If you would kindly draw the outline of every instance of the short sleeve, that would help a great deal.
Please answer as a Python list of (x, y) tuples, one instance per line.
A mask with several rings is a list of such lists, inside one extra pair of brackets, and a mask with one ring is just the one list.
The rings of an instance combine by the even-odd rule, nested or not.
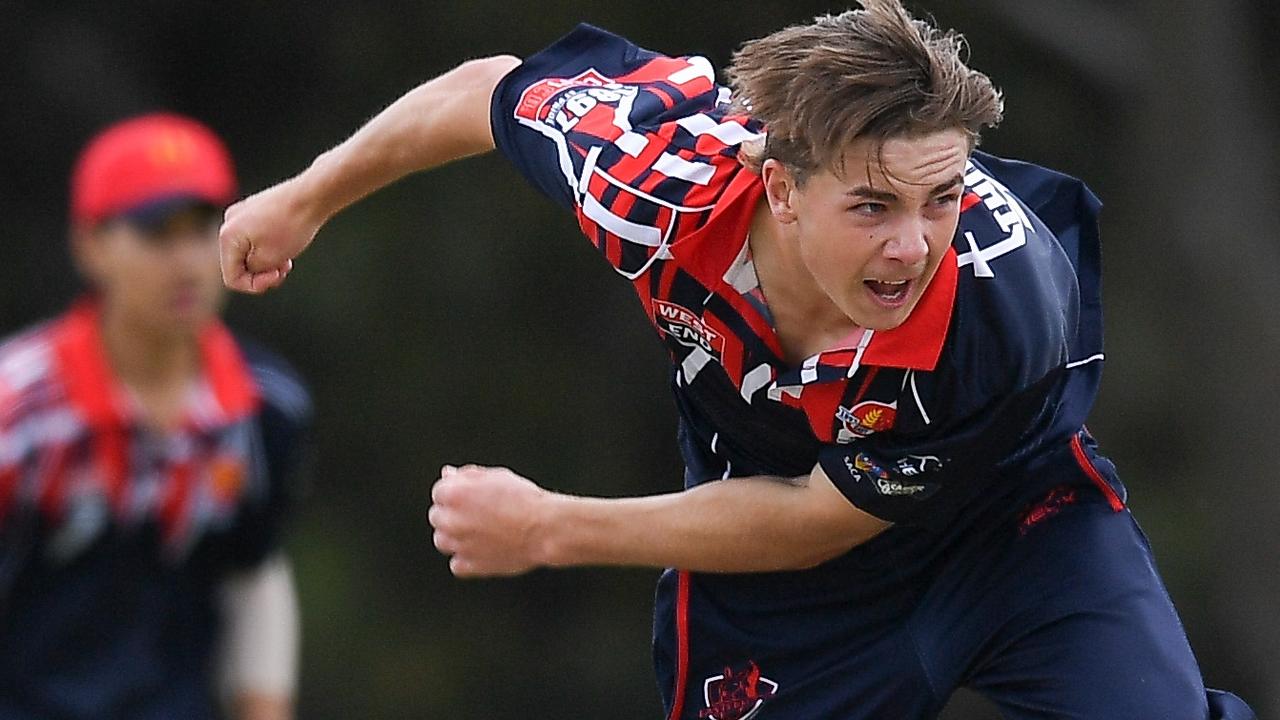
[(759, 135), (749, 118), (727, 116), (729, 91), (716, 85), (710, 61), (700, 57), (669, 57), (638, 47), (621, 37), (583, 24), (551, 46), (526, 59), (497, 85), (491, 107), (491, 123), (496, 145), (535, 188), (576, 215), (583, 232), (622, 275), (638, 277), (713, 206), (742, 168), (736, 157), (738, 145)]
[(819, 464), (833, 483), (854, 506), (883, 520), (908, 524), (928, 524), (942, 520), (952, 510), (963, 506), (1030, 450), (1032, 439), (1051, 430), (1057, 419), (1057, 401), (1066, 380), (1066, 369), (1057, 369), (1022, 391), (997, 399), (981, 411), (918, 435), (887, 433), (858, 443), (825, 445), (819, 452)]
[(615, 34), (584, 24), (552, 45), (527, 59), (503, 79), (495, 91), (491, 109), (491, 123), (497, 147), (539, 190), (568, 209), (581, 205), (581, 181), (588, 156), (613, 147), (636, 159), (658, 141), (650, 132), (666, 119), (713, 108), (718, 93), (710, 63), (702, 57), (671, 58), (646, 50)]

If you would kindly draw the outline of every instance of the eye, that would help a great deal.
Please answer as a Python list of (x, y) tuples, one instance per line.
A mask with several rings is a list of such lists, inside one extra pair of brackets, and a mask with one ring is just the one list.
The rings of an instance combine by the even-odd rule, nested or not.
[(168, 232), (162, 227), (136, 227), (135, 230), (137, 235), (147, 246), (158, 249), (167, 247), (172, 244), (172, 233)]
[(960, 195), (957, 193), (948, 193), (934, 198), (933, 203), (935, 207), (946, 207), (958, 202)]
[(884, 213), (888, 209), (886, 204), (879, 202), (863, 202), (850, 207), (850, 211), (863, 215), (872, 216), (878, 215)]

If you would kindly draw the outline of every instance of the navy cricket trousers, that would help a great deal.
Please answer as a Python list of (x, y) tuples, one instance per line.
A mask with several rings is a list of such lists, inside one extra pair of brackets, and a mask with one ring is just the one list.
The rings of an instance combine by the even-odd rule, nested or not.
[(653, 655), (669, 720), (910, 720), (936, 717), (957, 687), (970, 687), (993, 701), (1006, 719), (1103, 720), (1253, 720), (1254, 714), (1235, 696), (1207, 691), (1177, 615), (1153, 563), (1150, 547), (1128, 510), (1116, 512), (1093, 487), (1059, 487), (1045, 502), (952, 544), (929, 561), (927, 572), (896, 571), (914, 562), (888, 532), (820, 572), (741, 576), (667, 572), (659, 583)]

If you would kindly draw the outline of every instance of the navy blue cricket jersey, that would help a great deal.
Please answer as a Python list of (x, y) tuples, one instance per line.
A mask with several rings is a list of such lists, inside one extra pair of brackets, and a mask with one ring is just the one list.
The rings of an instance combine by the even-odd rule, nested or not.
[(219, 717), (214, 691), (214, 653), (219, 630), (218, 587), (228, 573), (256, 565), (276, 548), (292, 492), (288, 479), (296, 466), (310, 413), (310, 399), (294, 373), (275, 356), (235, 339), (220, 323), (212, 323), (199, 337), (204, 373), (189, 401), (181, 427), (163, 435), (142, 426), (133, 401), (110, 369), (98, 329), (98, 308), (87, 301), (56, 319), (0, 344), (0, 720), (118, 718), (125, 720)]
[[(806, 476), (819, 463), (852, 504), (896, 525), (846, 555), (807, 571), (742, 575), (667, 573), (659, 586), (654, 644), (660, 675), (677, 665), (675, 687), (663, 689), (674, 718), (698, 684), (686, 676), (691, 651), (706, 668), (723, 661), (725, 672), (706, 678), (704, 690), (747, 679), (756, 693), (766, 687), (755, 665), (731, 672), (732, 660), (757, 656), (797, 657), (838, 637), (864, 636), (898, 616), (956, 546), (1021, 513), (1029, 524), (1078, 497), (1069, 491), (1051, 505), (1034, 505), (1059, 487), (1088, 487), (1116, 512), (1124, 507), (1124, 488), (1083, 427), (1098, 387), (1103, 357), (1096, 197), (1078, 180), (1035, 166), (975, 153), (965, 171), (960, 221), (952, 246), (911, 316), (897, 329), (860, 332), (793, 367), (785, 360), (754, 270), (746, 234), (764, 190), (760, 178), (739, 160), (740, 146), (763, 137), (760, 122), (735, 112), (706, 59), (661, 56), (584, 24), (506, 75), (493, 96), (491, 123), (497, 146), (538, 189), (575, 214), (581, 228), (617, 271), (632, 282), (650, 320), (671, 354), (687, 486), (738, 475)], [(715, 717), (750, 717), (746, 710)]]
[[(910, 318), (895, 330), (859, 332), (847, 342), (789, 367), (761, 299), (747, 241), (748, 225), (764, 191), (759, 177), (738, 161), (739, 144), (760, 137), (761, 126), (749, 117), (729, 115), (727, 89), (717, 86), (705, 59), (657, 56), (605, 31), (583, 26), (515, 69), (498, 87), (491, 122), (499, 149), (545, 194), (576, 213), (582, 230), (634, 287), (671, 354), (689, 485), (731, 475), (806, 475), (818, 461), (855, 506), (899, 524), (939, 524), (989, 488), (1000, 472), (1072, 443), (1087, 456), (1078, 436), (1098, 385), (1102, 354), (1096, 214), (1098, 202), (1080, 182), (1037, 167), (976, 153), (966, 171), (960, 224), (951, 250)], [(1118, 492), (1099, 476), (1104, 492)]]

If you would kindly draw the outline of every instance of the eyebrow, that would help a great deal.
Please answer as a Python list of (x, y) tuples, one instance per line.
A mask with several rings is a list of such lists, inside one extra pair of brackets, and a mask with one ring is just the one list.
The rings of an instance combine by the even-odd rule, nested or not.
[[(847, 190), (846, 195), (860, 197), (878, 201), (889, 202), (895, 201), (899, 198), (895, 193), (874, 189), (868, 186), (862, 185)], [(929, 195), (937, 195), (951, 190), (963, 184), (963, 177), (959, 173), (950, 180), (936, 185), (929, 191)]]

